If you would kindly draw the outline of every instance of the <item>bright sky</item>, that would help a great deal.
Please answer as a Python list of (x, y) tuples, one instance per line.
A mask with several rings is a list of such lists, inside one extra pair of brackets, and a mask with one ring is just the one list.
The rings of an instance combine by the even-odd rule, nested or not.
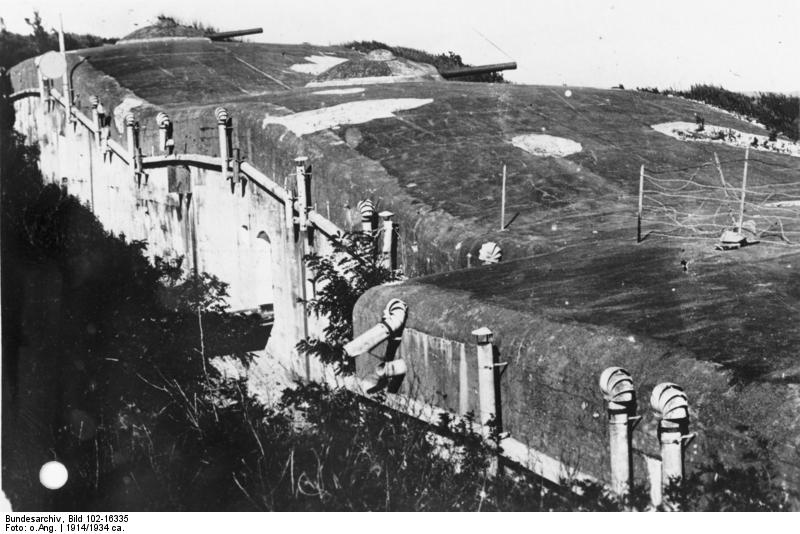
[(479, 64), (516, 60), (520, 69), (506, 74), (508, 80), (523, 83), (608, 87), (622, 83), (626, 86), (685, 87), (693, 83), (714, 83), (736, 91), (800, 91), (800, 1), (794, 0), (557, 0), (514, 1), (508, 0), (397, 0), (390, 2), (355, 0), (128, 0), (5, 0), (1, 14), (9, 31), (30, 33), (23, 19), (38, 9), (47, 28), (55, 27), (62, 12), (66, 31), (120, 37), (153, 21), (157, 14), (163, 13), (191, 21), (196, 20), (227, 30), (263, 26), (264, 33), (251, 39), (264, 42), (334, 44), (352, 40), (371, 39), (438, 52), (457, 51), (468, 63)]

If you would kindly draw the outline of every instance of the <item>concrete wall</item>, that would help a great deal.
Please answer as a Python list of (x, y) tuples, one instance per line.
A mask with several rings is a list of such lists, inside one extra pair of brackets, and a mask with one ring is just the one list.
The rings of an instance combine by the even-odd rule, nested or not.
[[(266, 350), (291, 372), (303, 377), (321, 377), (324, 371), (320, 365), (297, 355), (294, 345), (308, 333), (319, 333), (324, 325), (320, 320), (308, 319), (301, 303), (309, 276), (304, 271), (303, 254), (315, 250), (323, 254), (329, 252), (329, 241), (318, 230), (312, 245), (304, 245), (305, 239), (294, 224), (287, 222), (286, 198), (292, 195), (251, 178), (232, 191), (231, 184), (219, 171), (196, 165), (145, 166), (146, 175), (137, 181), (131, 165), (116, 153), (104, 155), (90, 127), (80, 121), (68, 122), (63, 105), (55, 103), (50, 112), (39, 98), (22, 98), (15, 102), (16, 120), (15, 128), (40, 147), (42, 172), (45, 179), (63, 186), (92, 210), (108, 231), (131, 240), (147, 241), (147, 253), (150, 258), (182, 259), (186, 271), (193, 269), (215, 275), (229, 285), (229, 303), (232, 310), (257, 308), (264, 305), (274, 305), (275, 321)], [(272, 157), (280, 157), (280, 151), (276, 150)], [(294, 158), (287, 157), (290, 167)]]
[[(648, 403), (654, 385), (671, 381), (685, 388), (691, 408), (690, 431), (698, 435), (685, 452), (687, 469), (716, 457), (731, 465), (749, 465), (753, 449), (774, 455), (780, 471), (792, 485), (800, 479), (795, 452), (782, 441), (769, 444), (754, 443), (749, 434), (740, 430), (746, 415), (756, 410), (765, 412), (760, 420), (768, 426), (768, 414), (791, 413), (795, 402), (785, 404), (773, 394), (776, 386), (754, 385), (735, 389), (725, 371), (716, 365), (695, 359), (691, 353), (658, 340), (631, 336), (623, 330), (575, 322), (552, 321), (535, 310), (521, 311), (482, 301), (466, 291), (437, 287), (439, 275), (373, 288), (360, 297), (354, 311), (354, 333), (361, 334), (381, 320), (383, 308), (394, 297), (408, 304), (408, 317), (396, 357), (404, 359), (408, 370), (399, 392), (433, 405), (454, 415), (479, 414), (478, 379), (478, 347), (472, 331), (484, 326), (493, 331), (496, 361), (507, 365), (497, 368), (502, 425), (512, 438), (575, 469), (602, 480), (609, 480), (609, 454), (606, 407), (598, 382), (601, 371), (612, 366), (622, 366), (632, 373), (642, 421), (633, 434), (634, 470), (639, 480), (658, 476), (660, 451), (657, 435), (658, 420)], [(387, 352), (385, 343), (357, 359), (358, 376), (368, 378)]]

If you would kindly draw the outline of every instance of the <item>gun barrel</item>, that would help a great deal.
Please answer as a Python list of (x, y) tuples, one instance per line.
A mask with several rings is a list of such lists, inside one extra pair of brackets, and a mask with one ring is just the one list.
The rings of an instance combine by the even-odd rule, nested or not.
[(263, 33), (263, 28), (251, 28), (249, 29), (237, 30), (217, 33), (209, 35), (209, 39), (214, 40), (219, 40), (236, 37)]
[(506, 70), (514, 70), (518, 67), (516, 62), (509, 62), (507, 63), (492, 64), (479, 66), (465, 67), (453, 70), (440, 72), (440, 74), (443, 78), (448, 79), (463, 77), (467, 76), (484, 74), (494, 72)]

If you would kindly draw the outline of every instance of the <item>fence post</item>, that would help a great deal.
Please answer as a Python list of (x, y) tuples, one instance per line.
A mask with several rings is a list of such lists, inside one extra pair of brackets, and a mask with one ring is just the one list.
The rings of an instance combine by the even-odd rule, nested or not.
[(746, 147), (744, 163), (742, 183), (740, 197), (740, 208), (737, 227), (736, 231), (742, 236), (742, 229), (744, 212), (746, 189), (747, 176), (749, 155), (749, 147), (750, 146)]
[(650, 403), (659, 421), (658, 428), (658, 436), (660, 445), (662, 465), (662, 489), (683, 479), (684, 475), (684, 451), (685, 445), (693, 436), (687, 435), (689, 419), (688, 404), (687, 396), (682, 388), (672, 383), (660, 383), (654, 388), (650, 399)]
[(644, 175), (644, 165), (641, 165), (640, 169), (639, 186), (638, 206), (637, 217), (637, 243), (640, 243), (642, 241), (641, 234), (642, 218), (643, 206), (643, 197)]
[(620, 367), (609, 367), (600, 374), (599, 385), (607, 404), (612, 490), (618, 495), (624, 495), (629, 491), (633, 473), (632, 464), (631, 435), (635, 424), (636, 400), (635, 390), (630, 372)]
[(502, 178), (501, 201), (501, 210), (500, 227), (500, 231), (505, 231), (505, 221), (506, 199), (506, 187), (507, 175), (506, 166), (504, 163), (502, 170)]

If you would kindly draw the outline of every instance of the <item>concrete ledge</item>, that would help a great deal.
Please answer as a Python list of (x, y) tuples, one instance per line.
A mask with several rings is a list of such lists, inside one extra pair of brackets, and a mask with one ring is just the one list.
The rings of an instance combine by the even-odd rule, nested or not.
[[(654, 339), (638, 338), (632, 343), (628, 332), (611, 327), (552, 320), (534, 311), (519, 311), (478, 299), (469, 292), (435, 287), (436, 276), (371, 289), (360, 298), (354, 310), (355, 336), (376, 323), (388, 299), (399, 298), (409, 305), (409, 315), (399, 353), (409, 368), (400, 392), (452, 412), (458, 410), (457, 398), (464, 383), (459, 366), (435, 338), (444, 339), (465, 346), (467, 387), (473, 387), (477, 364), (476, 347), (471, 331), (484, 325), (494, 332), (498, 361), (509, 363), (502, 371), (500, 382), (503, 427), (516, 440), (600, 479), (607, 479), (608, 460), (605, 406), (596, 380), (606, 366), (623, 366), (633, 375), (643, 421), (633, 436), (636, 478), (647, 476), (647, 458), (658, 458), (657, 421), (645, 402), (656, 383), (672, 381), (686, 388), (691, 408), (691, 430), (699, 435), (686, 452), (687, 466), (709, 460), (714, 453), (736, 465), (742, 465), (749, 451), (763, 447), (752, 438), (775, 430), (767, 418), (753, 417), (753, 408), (790, 418), (799, 398), (798, 388), (755, 384), (739, 387), (730, 384), (730, 376), (717, 365), (695, 359), (690, 352)], [(797, 427), (783, 428), (784, 439), (771, 444), (769, 450), (789, 479), (798, 478), (797, 451), (791, 444), (797, 443)], [(369, 376), (386, 349), (379, 345), (371, 356), (361, 356), (357, 361), (358, 375)], [(465, 404), (474, 410), (474, 399)]]

